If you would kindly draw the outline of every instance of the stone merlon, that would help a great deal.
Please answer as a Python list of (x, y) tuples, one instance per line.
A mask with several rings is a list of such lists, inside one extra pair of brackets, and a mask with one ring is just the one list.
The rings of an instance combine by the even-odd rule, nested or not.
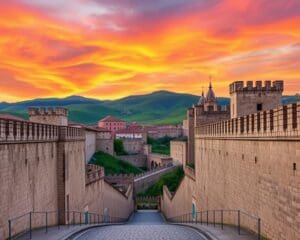
[(244, 81), (237, 81), (230, 84), (229, 88), (230, 94), (231, 94), (235, 92), (242, 92), (261, 91), (270, 91), (283, 92), (284, 88), (284, 82), (281, 80), (277, 80), (272, 82), (268, 80), (264, 82), (264, 84), (263, 86), (262, 81), (257, 81), (256, 80), (255, 85), (253, 81), (247, 81), (245, 86)]

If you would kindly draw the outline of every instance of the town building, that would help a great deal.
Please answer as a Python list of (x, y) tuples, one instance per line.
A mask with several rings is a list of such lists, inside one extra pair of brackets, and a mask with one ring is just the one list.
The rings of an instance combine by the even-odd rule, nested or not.
[(103, 119), (101, 119), (98, 123), (98, 125), (99, 127), (107, 129), (111, 131), (113, 136), (115, 136), (116, 131), (127, 128), (126, 127), (126, 122), (113, 116), (108, 116)]

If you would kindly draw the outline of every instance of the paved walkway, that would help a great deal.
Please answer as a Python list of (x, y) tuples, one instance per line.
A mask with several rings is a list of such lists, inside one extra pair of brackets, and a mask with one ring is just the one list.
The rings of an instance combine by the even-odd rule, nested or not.
[[(243, 231), (241, 235), (238, 235), (236, 227), (225, 226), (223, 231), (220, 226), (193, 224), (178, 225), (176, 224), (169, 224), (165, 222), (160, 213), (154, 210), (141, 210), (134, 214), (131, 220), (127, 224), (121, 225), (99, 225), (65, 226), (61, 226), (59, 230), (57, 227), (49, 228), (47, 234), (45, 233), (45, 229), (35, 230), (32, 235), (32, 240), (58, 240), (67, 239), (67, 237), (77, 232), (81, 231), (83, 232), (78, 234), (73, 240), (152, 240), (231, 240), (256, 240), (257, 238)], [(29, 235), (24, 235), (17, 240), (29, 240)], [(95, 228), (86, 229), (93, 226)], [(199, 231), (195, 230), (195, 228), (201, 230)], [(206, 238), (205, 236), (209, 236), (211, 238)]]
[(156, 211), (140, 211), (135, 214), (133, 218), (129, 223), (125, 225), (113, 226), (91, 229), (81, 234), (73, 239), (80, 240), (205, 240), (206, 238), (200, 234), (195, 230), (191, 228), (180, 226), (165, 224), (160, 214)]
[(241, 234), (239, 235), (236, 227), (228, 226), (224, 226), (224, 229), (222, 230), (220, 225), (213, 226), (212, 224), (207, 226), (208, 225), (202, 224), (184, 224), (184, 225), (193, 227), (198, 229), (202, 232), (203, 232), (207, 235), (213, 239), (220, 240), (257, 240), (257, 237), (256, 237), (248, 232), (241, 230)]

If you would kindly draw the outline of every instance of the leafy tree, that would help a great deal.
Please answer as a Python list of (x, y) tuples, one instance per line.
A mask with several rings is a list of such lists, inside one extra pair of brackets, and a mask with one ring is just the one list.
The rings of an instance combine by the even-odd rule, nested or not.
[(114, 142), (114, 151), (115, 151), (117, 155), (127, 155), (127, 153), (124, 148), (123, 141), (120, 139), (115, 139)]

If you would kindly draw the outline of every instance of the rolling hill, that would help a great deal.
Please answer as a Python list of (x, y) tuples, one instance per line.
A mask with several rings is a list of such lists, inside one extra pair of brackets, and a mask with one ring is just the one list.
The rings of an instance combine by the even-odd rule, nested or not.
[[(27, 107), (55, 107), (59, 106), (68, 108), (71, 121), (88, 124), (95, 124), (98, 120), (103, 118), (108, 115), (113, 115), (127, 121), (134, 121), (149, 124), (176, 124), (181, 122), (185, 117), (186, 109), (196, 103), (197, 103), (199, 97), (191, 94), (183, 94), (166, 91), (158, 91), (150, 94), (130, 96), (120, 99), (112, 101), (105, 101), (77, 96), (72, 96), (64, 98), (53, 98), (37, 99), (13, 103), (8, 103), (4, 102), (0, 103), (0, 112), (10, 113), (22, 117), (27, 118)], [(296, 101), (300, 99), (299, 95), (293, 96), (283, 96), (283, 103), (285, 104)], [(229, 99), (227, 98), (217, 98), (220, 105), (229, 105)]]

